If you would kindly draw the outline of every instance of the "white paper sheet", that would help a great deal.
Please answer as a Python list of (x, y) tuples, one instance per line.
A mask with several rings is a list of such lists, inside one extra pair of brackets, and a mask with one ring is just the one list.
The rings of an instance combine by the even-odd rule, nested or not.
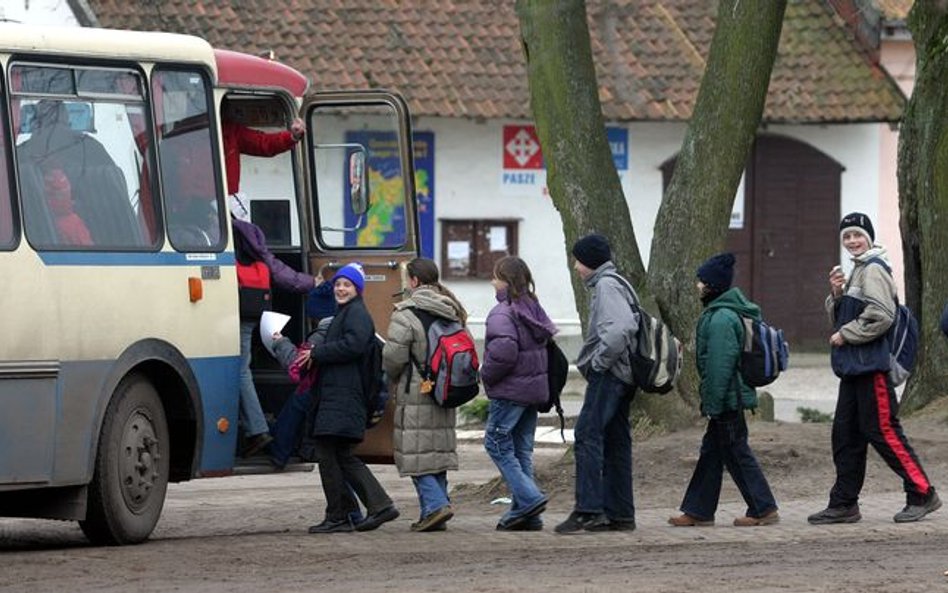
[(272, 311), (264, 311), (261, 316), (260, 325), (260, 335), (262, 343), (272, 355), (274, 354), (273, 345), (273, 334), (282, 331), (290, 319), (290, 316)]
[(507, 251), (507, 228), (504, 226), (490, 226), (490, 233), (489, 241), (490, 245), (490, 251), (494, 252), (499, 251)]

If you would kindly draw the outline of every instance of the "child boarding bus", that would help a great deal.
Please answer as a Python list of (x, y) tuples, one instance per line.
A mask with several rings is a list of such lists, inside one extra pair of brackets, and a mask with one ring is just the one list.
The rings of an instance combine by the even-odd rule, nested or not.
[[(285, 130), (296, 116), (303, 118), (308, 132), (292, 151), (272, 158), (242, 157), (241, 191), (253, 222), (265, 230), (271, 252), (295, 269), (330, 274), (347, 261), (360, 260), (367, 274), (366, 301), (381, 332), (401, 291), (404, 264), (416, 255), (418, 242), (409, 115), (401, 97), (381, 91), (306, 94), (308, 82), (299, 72), (270, 60), (215, 49), (196, 37), (169, 34), (0, 24), (0, 269), (4, 278), (0, 307), (0, 516), (76, 520), (94, 543), (123, 544), (146, 540), (160, 516), (168, 481), (270, 471), (268, 464), (238, 458), (239, 313), (235, 258), (228, 213), (221, 129), (222, 114), (260, 130)], [(274, 416), (295, 388), (277, 363), (256, 342), (252, 367), (264, 412)], [(303, 295), (273, 292), (273, 309), (293, 317), (282, 333), (298, 344), (308, 331)], [(360, 451), (368, 461), (391, 461), (391, 409), (381, 424), (369, 431)]]

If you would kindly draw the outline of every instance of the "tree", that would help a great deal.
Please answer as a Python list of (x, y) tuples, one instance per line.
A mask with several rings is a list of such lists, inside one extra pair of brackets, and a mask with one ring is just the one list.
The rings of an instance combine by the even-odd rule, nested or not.
[(946, 394), (948, 382), (948, 349), (938, 329), (938, 321), (948, 293), (948, 275), (944, 272), (948, 259), (948, 155), (948, 96), (944, 92), (944, 82), (948, 76), (948, 3), (944, 0), (918, 0), (909, 14), (908, 23), (916, 49), (916, 78), (913, 94), (907, 105), (900, 132), (898, 166), (900, 201), (900, 223), (904, 254), (907, 303), (919, 317), (921, 340), (918, 363), (903, 396), (905, 410), (917, 409)]
[[(593, 229), (610, 237), (617, 266), (628, 275), (647, 303), (651, 301), (649, 287), (656, 292), (660, 313), (686, 345), (690, 343), (697, 311), (693, 272), (703, 258), (724, 246), (733, 198), (762, 113), (772, 66), (775, 58), (786, 0), (761, 3), (721, 0), (706, 71), (672, 184), (660, 210), (652, 246), (648, 277), (642, 264), (628, 210), (606, 140), (584, 3), (580, 0), (518, 0), (517, 7), (531, 96), (531, 105), (548, 172), (548, 183), (552, 199), (562, 219), (567, 250), (580, 235)], [(680, 400), (647, 398), (648, 413), (670, 427), (688, 418)], [(678, 392), (694, 411), (697, 398), (697, 380), (691, 364)], [(586, 312), (586, 293), (580, 281), (572, 275), (578, 311)]]

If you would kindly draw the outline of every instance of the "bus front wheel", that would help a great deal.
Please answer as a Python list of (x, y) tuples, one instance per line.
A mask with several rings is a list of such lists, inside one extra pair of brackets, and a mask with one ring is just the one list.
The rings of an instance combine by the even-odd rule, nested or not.
[(115, 545), (139, 543), (150, 535), (160, 516), (168, 483), (170, 448), (169, 435), (164, 411), (157, 392), (151, 383), (141, 375), (130, 375), (121, 381), (107, 409), (99, 439), (93, 478), (89, 486), (87, 516), (80, 524), (81, 529), (94, 544)]

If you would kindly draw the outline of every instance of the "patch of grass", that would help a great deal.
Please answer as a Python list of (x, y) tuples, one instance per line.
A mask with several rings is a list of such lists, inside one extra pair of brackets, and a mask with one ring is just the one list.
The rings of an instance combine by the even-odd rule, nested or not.
[(813, 408), (803, 407), (797, 407), (797, 412), (799, 413), (802, 423), (827, 423), (833, 421), (833, 414), (825, 413)]
[(464, 420), (469, 423), (486, 423), (488, 417), (489, 405), (489, 399), (482, 397), (478, 397), (459, 407), (459, 413)]

